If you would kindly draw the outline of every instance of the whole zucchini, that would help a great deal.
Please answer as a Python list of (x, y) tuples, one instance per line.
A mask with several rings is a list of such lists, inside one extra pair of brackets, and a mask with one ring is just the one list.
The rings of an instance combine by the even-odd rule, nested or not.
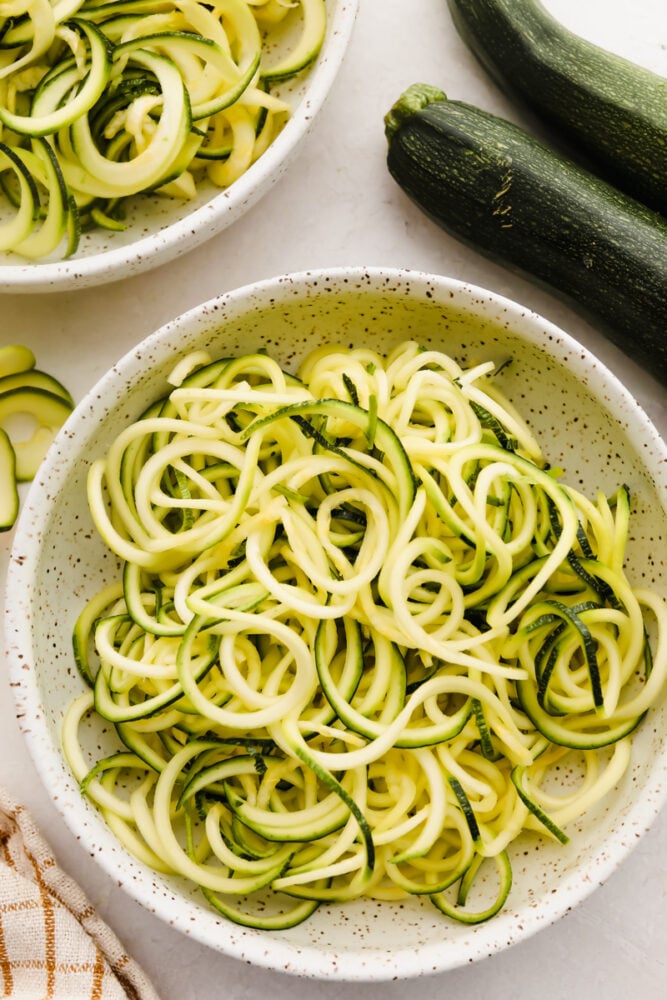
[(569, 31), (547, 12), (539, 0), (448, 0), (449, 10), (460, 35), (487, 70), (510, 96), (521, 101), (586, 155), (593, 168), (611, 182), (663, 214), (667, 214), (667, 79), (597, 46)]
[(408, 88), (385, 117), (388, 151), (387, 164), (391, 175), (420, 208), (445, 230), (491, 257), (540, 280), (579, 304), (584, 311), (603, 321), (610, 340), (667, 385), (667, 221), (511, 123), (465, 103), (448, 100), (442, 91), (420, 83)]

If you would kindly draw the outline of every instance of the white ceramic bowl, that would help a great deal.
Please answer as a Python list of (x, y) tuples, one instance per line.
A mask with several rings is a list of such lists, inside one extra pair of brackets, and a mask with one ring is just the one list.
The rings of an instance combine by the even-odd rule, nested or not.
[(28, 263), (17, 255), (0, 252), (0, 291), (20, 293), (48, 292), (102, 284), (141, 273), (177, 257), (202, 244), (236, 221), (264, 195), (282, 176), (322, 106), (340, 68), (347, 50), (360, 0), (326, 0), (328, 19), (325, 41), (316, 61), (306, 74), (272, 87), (275, 94), (289, 101), (293, 111), (287, 124), (264, 154), (228, 189), (222, 190), (210, 184), (202, 186), (196, 200), (188, 202), (160, 197), (145, 197), (138, 201), (136, 217), (124, 232), (110, 233), (101, 229), (83, 233), (77, 254), (68, 260)]
[(550, 461), (563, 467), (565, 480), (592, 495), (628, 483), (635, 503), (629, 571), (664, 592), (667, 582), (667, 446), (628, 392), (596, 359), (566, 334), (524, 308), (478, 288), (421, 273), (379, 269), (342, 269), (284, 276), (225, 294), (161, 328), (116, 364), (80, 404), (63, 429), (30, 490), (16, 533), (7, 590), (9, 661), (20, 724), (46, 788), (74, 834), (111, 877), (150, 910), (198, 940), (245, 961), (306, 976), (366, 980), (414, 976), (455, 967), (499, 951), (549, 925), (603, 882), (627, 855), (661, 808), (667, 789), (667, 703), (653, 709), (652, 721), (636, 734), (631, 769), (618, 788), (581, 821), (567, 827), (572, 839), (566, 847), (532, 839), (526, 850), (514, 851), (514, 884), (506, 909), (491, 921), (471, 928), (447, 922), (430, 904), (411, 901), (402, 905), (369, 902), (323, 907), (301, 926), (277, 933), (242, 929), (211, 913), (196, 892), (179, 881), (156, 875), (129, 856), (78, 790), (63, 759), (58, 732), (65, 707), (83, 687), (73, 666), (69, 634), (80, 605), (116, 571), (91, 527), (83, 488), (89, 460), (102, 453), (115, 435), (165, 389), (164, 379), (174, 360), (190, 349), (206, 347), (219, 356), (264, 347), (289, 366), (310, 348), (327, 341), (364, 343), (385, 350), (407, 336), (471, 359), (515, 360), (498, 377), (534, 427)]

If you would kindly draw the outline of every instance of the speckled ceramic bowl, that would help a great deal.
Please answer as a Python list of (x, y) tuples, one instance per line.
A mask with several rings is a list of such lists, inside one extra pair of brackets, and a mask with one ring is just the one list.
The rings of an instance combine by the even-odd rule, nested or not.
[(210, 184), (202, 186), (196, 198), (188, 202), (156, 196), (138, 199), (136, 216), (124, 232), (92, 231), (83, 233), (78, 251), (72, 259), (29, 263), (17, 255), (0, 251), (0, 292), (33, 293), (88, 287), (135, 275), (180, 256), (216, 235), (236, 221), (264, 195), (282, 176), (327, 97), (347, 50), (360, 0), (326, 0), (328, 22), (325, 40), (317, 60), (307, 73), (273, 86), (273, 92), (291, 103), (293, 112), (285, 127), (264, 154), (228, 189), (222, 190)]
[[(569, 824), (570, 844), (565, 847), (534, 838), (513, 850), (514, 885), (505, 911), (487, 923), (471, 928), (449, 923), (429, 902), (410, 901), (400, 905), (360, 901), (350, 905), (323, 907), (301, 926), (274, 934), (234, 926), (210, 911), (196, 891), (182, 882), (154, 874), (125, 853), (95, 810), (81, 797), (60, 752), (59, 730), (65, 707), (83, 687), (72, 662), (69, 634), (82, 602), (116, 573), (93, 529), (86, 505), (84, 484), (89, 460), (103, 452), (113, 437), (165, 389), (164, 378), (176, 358), (188, 350), (206, 347), (216, 356), (265, 347), (289, 367), (308, 349), (327, 341), (372, 345), (385, 350), (407, 336), (470, 360), (512, 361), (497, 378), (532, 424), (551, 462), (563, 467), (566, 481), (593, 495), (600, 489), (611, 493), (622, 481), (631, 487), (635, 505), (629, 572), (649, 586), (667, 587), (667, 448), (648, 419), (617, 380), (574, 340), (531, 312), (481, 289), (440, 277), (382, 269), (344, 269), (280, 277), (226, 294), (171, 322), (123, 358), (82, 401), (60, 434), (28, 495), (16, 534), (9, 575), (7, 628), (11, 677), (20, 722), (41, 777), (72, 832), (113, 879), (151, 911), (194, 938), (241, 960), (301, 975), (335, 979), (377, 980), (421, 975), (458, 966), (495, 953), (549, 925), (586, 896), (614, 871), (652, 822), (667, 793), (667, 703), (653, 710), (651, 721), (636, 733), (632, 766), (620, 786), (580, 822)], [(93, 738), (103, 748), (109, 735), (100, 729)]]

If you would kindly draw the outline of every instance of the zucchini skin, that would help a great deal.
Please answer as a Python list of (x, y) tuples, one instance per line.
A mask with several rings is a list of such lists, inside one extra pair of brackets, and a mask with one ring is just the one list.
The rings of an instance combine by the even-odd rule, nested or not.
[(555, 128), (554, 139), (564, 137), (576, 148), (587, 155), (592, 168), (611, 182), (655, 210), (667, 215), (667, 79), (597, 46), (566, 29), (536, 0), (447, 0), (456, 30), (484, 67), (508, 95), (531, 109), (541, 120)]
[(388, 171), (408, 196), (440, 227), (489, 257), (541, 282), (579, 305), (584, 312), (603, 323), (608, 338), (662, 382), (667, 385), (667, 221), (511, 123), (466, 103), (448, 100), (442, 91), (424, 84), (415, 84), (403, 94), (385, 117)]

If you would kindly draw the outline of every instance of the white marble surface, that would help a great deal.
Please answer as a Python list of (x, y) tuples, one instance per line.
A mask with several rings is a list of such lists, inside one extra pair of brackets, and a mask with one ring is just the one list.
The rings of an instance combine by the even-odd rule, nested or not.
[[(667, 430), (667, 392), (558, 299), (467, 250), (430, 224), (402, 194), (386, 172), (382, 117), (407, 84), (420, 80), (443, 86), (450, 96), (470, 101), (521, 122), (521, 118), (483, 75), (453, 30), (445, 0), (362, 0), (351, 50), (330, 98), (290, 171), (264, 200), (225, 233), (179, 261), (139, 277), (100, 288), (40, 296), (0, 295), (0, 343), (22, 342), (32, 346), (40, 366), (60, 377), (78, 398), (133, 344), (171, 317), (223, 290), (285, 271), (345, 264), (404, 266), (443, 273), (481, 284), (521, 301), (567, 329), (601, 357), (639, 398), (664, 435)], [(17, 728), (5, 672), (0, 665), (0, 781), (30, 809), (64, 865), (78, 880), (151, 977), (163, 1000), (205, 1000), (219, 996), (242, 1000), (271, 996), (276, 1000), (372, 998), (430, 1000), (451, 991), (461, 1000), (483, 996), (584, 1000), (602, 986), (606, 1000), (634, 997), (657, 1000), (667, 995), (667, 958), (664, 929), (667, 923), (667, 810), (616, 874), (580, 906), (557, 924), (500, 955), (470, 967), (411, 982), (362, 985), (330, 981), (318, 984), (243, 965), (176, 934), (115, 888), (70, 835), (41, 786)], [(660, 72), (667, 73), (667, 10), (664, 0), (547, 0), (547, 6), (572, 28)], [(0, 580), (5, 577), (12, 534), (0, 535)]]

